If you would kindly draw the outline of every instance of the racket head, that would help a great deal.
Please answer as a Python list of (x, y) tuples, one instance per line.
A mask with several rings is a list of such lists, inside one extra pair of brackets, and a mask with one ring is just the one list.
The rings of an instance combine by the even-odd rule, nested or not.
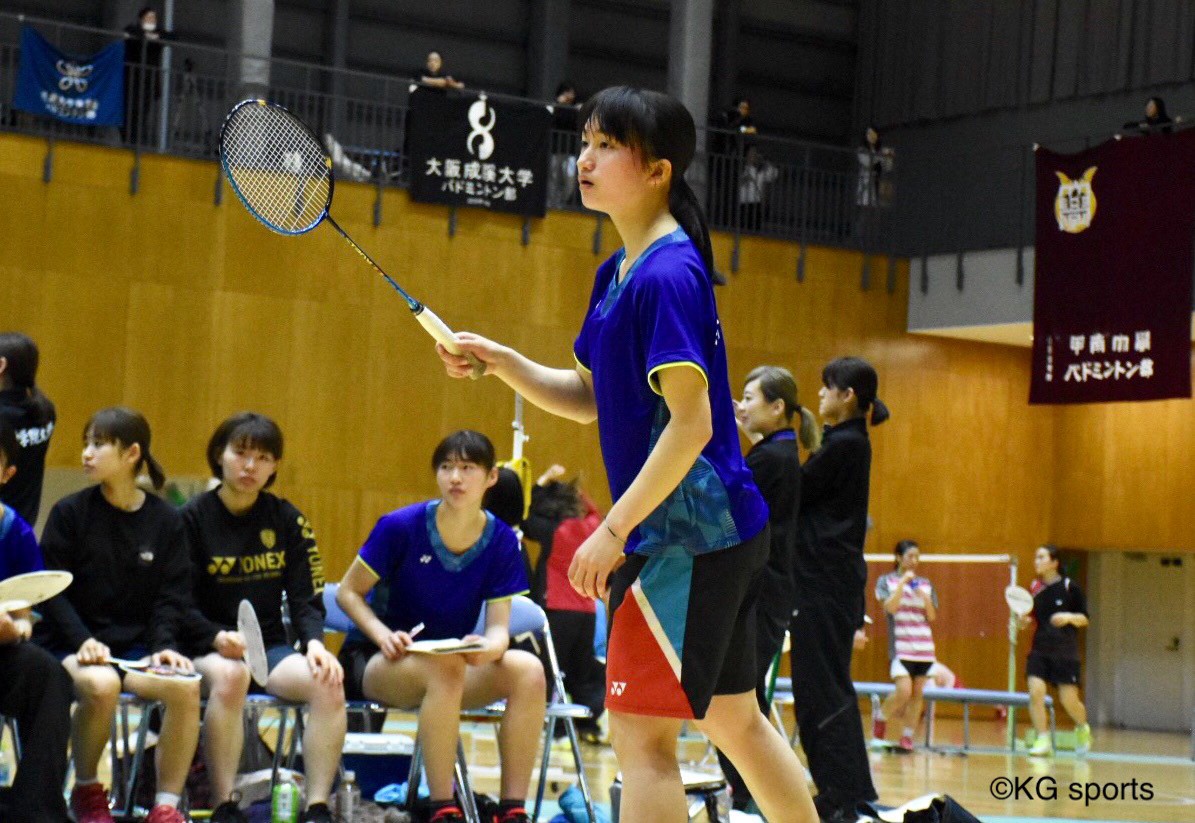
[(1012, 613), (1018, 617), (1024, 617), (1032, 612), (1034, 605), (1033, 598), (1030, 592), (1021, 586), (1015, 585), (1011, 585), (1005, 588), (1005, 599)]
[(244, 637), (246, 646), (245, 659), (253, 679), (258, 685), (264, 687), (268, 678), (269, 668), (264, 642), (259, 622), (251, 602), (246, 599), (241, 601), (238, 607), (238, 630)]
[(283, 106), (260, 99), (249, 99), (236, 104), (226, 116), (220, 132), (219, 156), (222, 169), (239, 200), (253, 216), (271, 230), (284, 235), (294, 236), (308, 233), (327, 217), (333, 196), (334, 184), (331, 158), (315, 132)]
[(34, 606), (59, 594), (69, 586), (73, 579), (71, 572), (51, 570), (26, 573), (0, 580), (0, 611), (16, 611)]

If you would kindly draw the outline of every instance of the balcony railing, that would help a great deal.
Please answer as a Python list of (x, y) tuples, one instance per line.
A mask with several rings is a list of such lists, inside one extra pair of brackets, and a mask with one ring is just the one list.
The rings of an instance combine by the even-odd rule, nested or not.
[[(125, 74), (126, 116), (123, 128), (77, 126), (17, 111), (12, 106), (20, 57), (20, 27), (30, 24), (62, 51), (85, 56), (96, 52), (125, 33), (0, 12), (0, 129), (49, 138), (121, 146), (140, 151), (214, 159), (223, 116), (234, 103), (248, 96), (262, 96), (286, 106), (321, 135), (332, 137), (338, 174), (384, 186), (405, 186), (404, 134), (411, 81), (406, 77), (349, 70), (277, 58), (256, 58), (213, 47), (172, 40), (150, 47), (141, 39), (129, 39)], [(712, 228), (739, 235), (750, 234), (879, 252), (890, 249), (891, 173), (887, 173), (885, 198), (864, 193), (876, 187), (854, 150), (761, 135), (743, 135), (709, 128), (701, 136), (705, 149), (688, 173), (695, 189), (703, 196)], [(575, 184), (575, 159), (580, 139), (574, 131), (552, 131), (549, 183), (549, 208), (582, 210)]]

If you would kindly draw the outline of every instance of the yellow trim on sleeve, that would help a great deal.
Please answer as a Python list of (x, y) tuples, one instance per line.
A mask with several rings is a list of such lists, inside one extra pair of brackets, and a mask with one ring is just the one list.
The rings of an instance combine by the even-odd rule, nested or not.
[(579, 360), (574, 353), (574, 359), (577, 366), (578, 366), (588, 374), (592, 374), (592, 370)]
[(663, 370), (676, 367), (687, 366), (697, 370), (705, 382), (707, 391), (709, 387), (709, 383), (708, 376), (703, 368), (695, 362), (691, 361), (678, 361), (659, 365), (649, 372), (647, 377), (650, 388), (657, 394), (662, 396), (662, 392), (659, 385), (657, 374)]
[(505, 601), (511, 601), (517, 596), (530, 594), (528, 589), (508, 595), (500, 597), (485, 600), (486, 603), (499, 603)]
[(379, 580), (381, 579), (381, 575), (376, 572), (359, 554), (355, 559), (358, 562)]

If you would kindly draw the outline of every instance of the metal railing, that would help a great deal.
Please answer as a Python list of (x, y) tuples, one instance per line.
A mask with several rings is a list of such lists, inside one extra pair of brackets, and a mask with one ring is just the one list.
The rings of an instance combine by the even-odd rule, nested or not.
[[(49, 138), (122, 146), (138, 151), (215, 158), (220, 125), (229, 107), (246, 96), (263, 96), (287, 107), (328, 140), (339, 174), (385, 186), (406, 186), (403, 146), (411, 80), (405, 77), (340, 69), (279, 58), (255, 58), (213, 47), (166, 39), (149, 46), (142, 39), (129, 39), (125, 68), (126, 116), (123, 128), (79, 126), (14, 110), (11, 103), (16, 84), (21, 25), (32, 25), (55, 46), (71, 54), (93, 54), (125, 33), (0, 12), (0, 129)], [(704, 194), (711, 228), (739, 235), (749, 234), (881, 252), (891, 248), (891, 207), (861, 193), (870, 184), (854, 150), (760, 135), (742, 135), (711, 128), (704, 131), (705, 152), (689, 171), (695, 190)], [(582, 210), (576, 186), (576, 158), (580, 139), (575, 132), (554, 129), (551, 137), (548, 206), (555, 209)]]

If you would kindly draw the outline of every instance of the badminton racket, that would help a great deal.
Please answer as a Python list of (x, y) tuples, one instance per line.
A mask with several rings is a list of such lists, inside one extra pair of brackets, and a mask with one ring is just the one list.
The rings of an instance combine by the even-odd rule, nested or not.
[(251, 602), (244, 598), (238, 605), (238, 630), (244, 638), (246, 649), (244, 657), (254, 681), (260, 686), (265, 687), (269, 673), (269, 664), (262, 633), (256, 613)]
[(1034, 601), (1030, 592), (1022, 587), (1015, 585), (1011, 585), (1005, 588), (1005, 598), (1011, 612), (1018, 618), (1023, 618), (1032, 612), (1034, 607)]
[[(455, 355), (463, 354), (449, 327), (432, 311), (402, 288), (330, 215), (334, 189), (333, 162), (325, 147), (310, 128), (282, 106), (259, 99), (249, 99), (236, 104), (226, 116), (221, 130), (219, 149), (221, 166), (235, 193), (247, 210), (270, 230), (290, 237), (306, 234), (325, 221), (403, 298), (414, 316), (430, 336)], [(466, 355), (473, 368), (472, 379), (484, 375), (484, 364), (471, 355)]]

